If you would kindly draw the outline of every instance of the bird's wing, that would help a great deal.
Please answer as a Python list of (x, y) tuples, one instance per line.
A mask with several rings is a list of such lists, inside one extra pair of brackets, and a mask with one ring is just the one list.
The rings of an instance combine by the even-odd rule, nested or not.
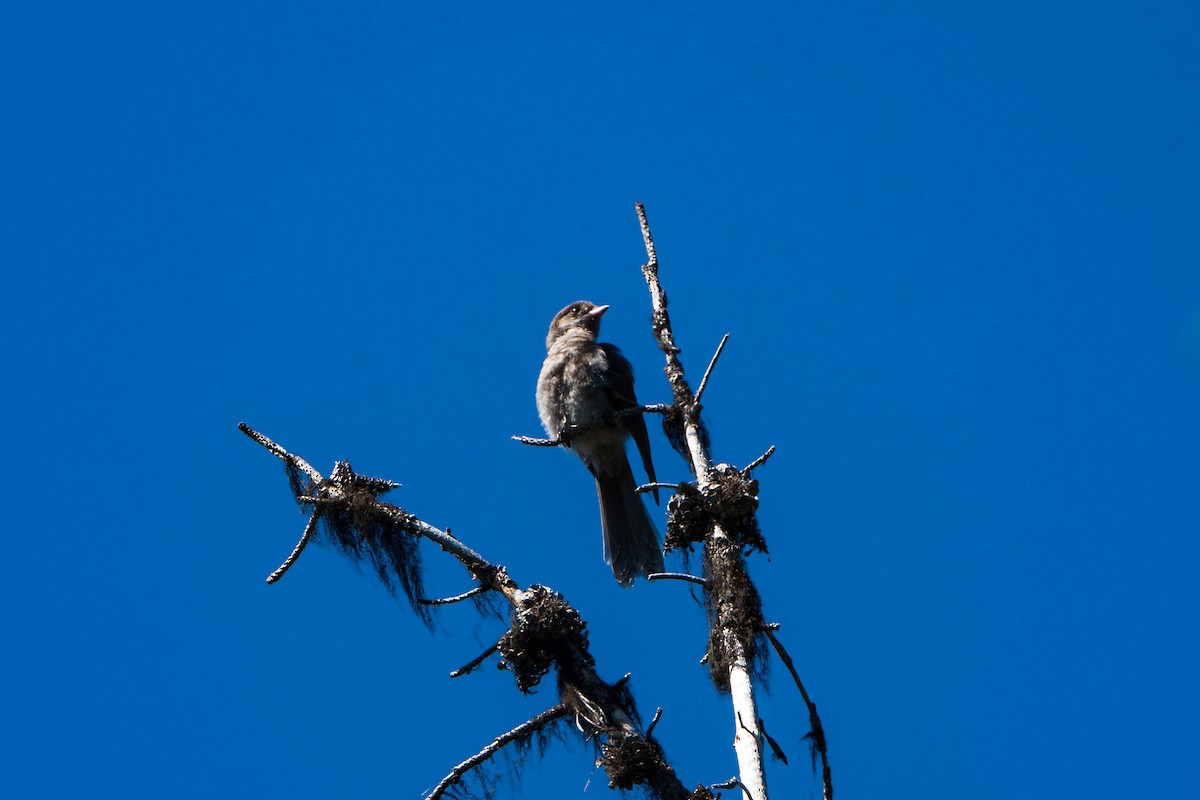
[[(633, 369), (631, 364), (614, 344), (599, 344), (607, 359), (608, 365), (605, 376), (605, 389), (609, 400), (615, 410), (621, 410), (639, 405), (635, 394)], [(642, 414), (632, 414), (622, 418), (622, 422), (634, 440), (650, 483), (656, 483), (656, 478), (651, 456), (650, 446), (646, 424)], [(658, 488), (653, 490), (654, 502), (659, 503)]]

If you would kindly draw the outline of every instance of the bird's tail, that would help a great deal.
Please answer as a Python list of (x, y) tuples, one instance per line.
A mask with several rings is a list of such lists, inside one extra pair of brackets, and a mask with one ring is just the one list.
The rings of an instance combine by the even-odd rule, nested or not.
[(625, 462), (622, 470), (615, 473), (607, 472), (595, 475), (601, 513), (605, 561), (611, 565), (616, 580), (624, 587), (630, 586), (636, 577), (663, 570), (663, 561), (657, 533), (640, 496), (635, 491), (636, 484), (629, 465)]

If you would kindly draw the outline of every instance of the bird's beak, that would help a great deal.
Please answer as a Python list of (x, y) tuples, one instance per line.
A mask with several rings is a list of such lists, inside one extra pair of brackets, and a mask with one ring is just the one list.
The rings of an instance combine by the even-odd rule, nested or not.
[(591, 319), (599, 319), (608, 309), (610, 305), (600, 305), (588, 312), (585, 316)]

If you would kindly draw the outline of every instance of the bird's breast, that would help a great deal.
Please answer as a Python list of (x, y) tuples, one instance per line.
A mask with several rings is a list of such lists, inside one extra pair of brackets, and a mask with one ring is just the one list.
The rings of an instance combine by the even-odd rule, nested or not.
[(540, 418), (549, 435), (556, 436), (564, 426), (588, 428), (612, 423), (613, 408), (607, 396), (604, 376), (607, 360), (603, 352), (592, 342), (588, 344), (560, 340), (552, 347), (543, 364), (537, 386), (537, 401)]

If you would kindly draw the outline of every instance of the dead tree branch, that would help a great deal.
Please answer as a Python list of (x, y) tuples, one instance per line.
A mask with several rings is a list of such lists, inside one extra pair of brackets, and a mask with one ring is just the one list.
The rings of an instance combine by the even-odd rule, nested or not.
[[(242, 422), (239, 429), (285, 463), (294, 494), (303, 507), (313, 509), (308, 528), (323, 522), (335, 544), (350, 556), (371, 558), (383, 582), (390, 588), (397, 579), (409, 596), (415, 611), (428, 621), (428, 605), (421, 603), (419, 564), (412, 539), (426, 537), (459, 561), (481, 587), (501, 593), (511, 605), (510, 627), (496, 645), (506, 668), (513, 672), (521, 692), (531, 691), (552, 668), (557, 672), (559, 697), (586, 736), (600, 741), (601, 761), (612, 786), (626, 789), (645, 785), (653, 798), (684, 800), (689, 796), (657, 742), (640, 732), (633, 698), (623, 680), (611, 685), (600, 679), (587, 643), (586, 624), (560, 594), (540, 584), (522, 588), (502, 566), (494, 565), (456, 538), (399, 507), (380, 501), (377, 495), (400, 485), (393, 482), (355, 474), (346, 461), (337, 462), (328, 478), (272, 440)], [(491, 654), (489, 650), (472, 665)]]
[(498, 651), (499, 647), (499, 642), (490, 646), (479, 655), (463, 666), (451, 672), (449, 678), (457, 678), (472, 672), (490, 656)]
[[(583, 430), (575, 426), (561, 431), (559, 437), (545, 438), (521, 435), (511, 435), (511, 439), (520, 443), (532, 446), (545, 447), (567, 446), (575, 435), (579, 434)], [(649, 404), (623, 408), (612, 413), (610, 419), (614, 420), (638, 414), (670, 414), (674, 407), (670, 404)]]
[(654, 728), (656, 727), (662, 715), (663, 710), (662, 707), (658, 707), (650, 723), (647, 727), (646, 733), (647, 737), (652, 736)]
[(556, 437), (552, 439), (519, 435), (514, 435), (510, 438), (520, 443), (532, 446), (547, 447), (556, 447), (561, 445), (562, 441)]
[(730, 333), (726, 333), (722, 338), (711, 360), (702, 377), (701, 382), (695, 393), (695, 402), (699, 403), (707, 386), (711, 374), (729, 338)]
[(570, 710), (565, 705), (560, 703), (541, 713), (496, 738), (479, 752), (454, 767), (427, 796), (425, 800), (437, 800), (445, 795), (446, 791), (463, 780), (469, 772), (490, 759), (510, 743), (525, 740), (554, 722), (567, 716)]
[(281, 565), (267, 577), (266, 582), (272, 584), (278, 581), (296, 561), (309, 542), (316, 530), (319, 516), (315, 511), (310, 517), (299, 540), (293, 550)]
[(707, 582), (704, 578), (685, 573), (661, 572), (663, 573), (652, 573), (647, 576), (647, 580), (651, 581), (666, 580), (677, 580), (697, 584), (703, 586), (707, 586)]
[(777, 624), (764, 625), (764, 631), (791, 675), (809, 711), (810, 733), (805, 737), (810, 739), (814, 771), (816, 759), (819, 755), (822, 765), (822, 775), (824, 800), (832, 800), (833, 790), (830, 765), (828, 761), (825, 735), (816, 705), (809, 696), (790, 656), (774, 632), (778, 628)]
[(642, 484), (635, 487), (635, 492), (641, 494), (653, 492), (659, 489), (668, 489), (674, 491), (679, 490), (679, 484), (655, 482)]
[[(510, 603), (510, 628), (491, 649), (455, 673), (464, 675), (496, 651), (523, 693), (531, 691), (553, 669), (556, 674), (559, 704), (497, 738), (485, 749), (455, 767), (427, 797), (438, 798), (510, 742), (524, 742), (561, 718), (572, 717), (585, 739), (596, 741), (610, 787), (625, 790), (643, 786), (654, 800), (710, 800), (713, 788), (740, 788), (746, 800), (769, 800), (763, 763), (763, 743), (769, 740), (758, 714), (754, 683), (765, 668), (765, 639), (769, 637), (794, 677), (809, 709), (814, 753), (821, 753), (827, 800), (832, 797), (824, 735), (816, 710), (783, 648), (763, 621), (759, 596), (746, 570), (745, 555), (767, 549), (757, 525), (758, 483), (750, 475), (775, 452), (774, 446), (743, 469), (712, 461), (709, 438), (701, 417), (700, 401), (729, 337), (727, 333), (712, 357), (696, 392), (688, 384), (668, 315), (666, 294), (658, 278), (659, 263), (643, 205), (636, 207), (648, 259), (641, 268), (652, 298), (652, 331), (664, 355), (673, 402), (624, 409), (617, 415), (655, 413), (663, 415), (663, 429), (673, 448), (684, 458), (696, 481), (676, 484), (668, 506), (667, 549), (703, 544), (703, 577), (660, 572), (651, 578), (672, 578), (701, 584), (709, 619), (707, 664), (715, 687), (731, 696), (735, 719), (734, 744), (740, 775), (723, 784), (685, 790), (652, 734), (661, 710), (644, 734), (625, 678), (611, 685), (599, 678), (589, 647), (585, 622), (559, 593), (539, 584), (522, 588), (501, 565), (494, 565), (455, 537), (378, 498), (400, 484), (355, 474), (346, 460), (337, 462), (327, 479), (304, 460), (243, 423), (239, 429), (285, 463), (289, 483), (298, 503), (310, 516), (298, 543), (267, 582), (275, 583), (292, 567), (311, 539), (323, 537), (354, 559), (369, 559), (388, 589), (401, 588), (420, 617), (430, 625), (429, 608), (495, 591)], [(459, 561), (479, 586), (446, 600), (424, 600), (417, 541), (426, 538)], [(514, 435), (515, 440), (535, 446), (566, 446), (579, 431), (566, 428), (550, 439)]]
[(764, 453), (749, 464), (742, 470), (743, 474), (748, 475), (756, 469), (766, 463), (766, 462), (776, 451), (776, 445), (772, 445)]
[[(690, 549), (693, 543), (703, 543), (704, 576), (702, 585), (709, 616), (709, 644), (707, 660), (715, 687), (731, 695), (735, 722), (734, 744), (740, 775), (736, 783), (749, 800), (768, 800), (762, 752), (766, 735), (757, 710), (754, 681), (765, 670), (764, 629), (759, 595), (746, 570), (745, 555), (753, 550), (767, 551), (757, 523), (758, 483), (750, 475), (776, 451), (774, 446), (744, 469), (712, 462), (708, 435), (701, 418), (700, 400), (729, 336), (725, 335), (709, 363), (697, 391), (693, 394), (687, 381), (667, 309), (667, 297), (659, 278), (659, 262), (643, 204), (636, 205), (647, 256), (642, 271), (651, 295), (653, 333), (666, 359), (665, 371), (674, 396), (673, 411), (664, 418), (664, 432), (696, 477), (695, 483), (680, 485), (668, 505), (667, 549)], [(833, 792), (826, 772), (826, 798)], [(820, 733), (821, 754), (824, 762), (824, 735)], [(820, 728), (814, 727), (814, 741)]]
[(447, 605), (461, 602), (484, 593), (490, 591), (490, 587), (480, 585), (460, 594), (446, 598), (428, 599), (419, 599), (419, 602), (424, 605), (436, 606)]
[[(704, 590), (706, 602), (710, 610), (710, 671), (717, 689), (730, 692), (735, 714), (734, 744), (743, 792), (752, 800), (768, 800), (762, 753), (763, 737), (757, 727), (759, 717), (752, 678), (756, 659), (754, 630), (747, 631), (744, 610), (738, 608), (747, 591), (757, 602), (757, 594), (746, 573), (740, 547), (720, 522), (711, 518), (704, 535), (707, 585)], [(667, 308), (667, 296), (659, 280), (659, 264), (644, 206), (640, 202), (636, 206), (648, 260), (641, 268), (650, 292), (653, 312), (652, 330), (666, 359), (665, 371), (673, 393), (676, 416), (668, 416), (663, 428), (675, 448), (687, 460), (701, 493), (715, 484), (707, 434), (701, 421), (699, 404), (687, 381), (674, 337)], [(749, 721), (750, 727), (744, 728), (735, 722), (740, 719)], [(676, 494), (673, 504), (684, 495)]]

